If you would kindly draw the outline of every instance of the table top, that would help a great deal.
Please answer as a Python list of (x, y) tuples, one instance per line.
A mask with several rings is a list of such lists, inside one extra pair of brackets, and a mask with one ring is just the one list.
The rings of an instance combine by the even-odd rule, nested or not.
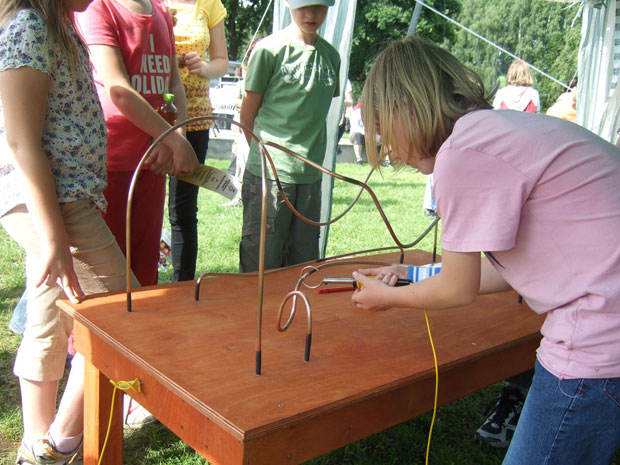
[[(276, 329), (277, 311), (285, 295), (293, 290), (299, 278), (301, 266), (265, 274), (262, 341), (262, 375), (255, 375), (257, 336), (258, 280), (256, 276), (223, 275), (203, 280), (199, 302), (194, 299), (194, 281), (134, 290), (132, 294), (132, 313), (126, 311), (125, 292), (93, 296), (78, 305), (63, 300), (59, 305), (90, 331), (236, 439), (245, 442), (278, 428), (290, 427), (330, 410), (342, 407), (424, 378), (434, 377), (434, 364), (423, 312), (411, 309), (393, 309), (382, 312), (358, 310), (351, 300), (351, 292), (320, 294), (315, 289), (303, 288), (312, 308), (312, 349), (309, 362), (304, 362), (304, 347), (307, 325), (306, 308), (301, 304), (290, 328), (284, 333)], [(518, 304), (516, 292), (481, 296), (469, 307), (428, 312), (440, 370), (509, 347), (526, 339), (536, 338), (543, 319), (524, 304)], [(361, 266), (344, 262), (340, 266), (322, 269), (306, 279), (310, 283), (317, 283), (324, 277), (350, 277), (351, 271)], [(406, 252), (405, 264), (430, 263), (430, 253), (413, 250)], [(364, 258), (396, 263), (397, 253)]]

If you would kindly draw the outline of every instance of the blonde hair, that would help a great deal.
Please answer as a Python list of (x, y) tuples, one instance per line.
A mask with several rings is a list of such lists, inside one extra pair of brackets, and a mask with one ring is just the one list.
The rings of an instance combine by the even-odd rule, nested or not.
[[(361, 100), (366, 137), (366, 151), (370, 162), (376, 169), (386, 156), (391, 158), (391, 147), (397, 147), (398, 142), (394, 130), (395, 118), (401, 118), (407, 126), (409, 143), (408, 156), (416, 155), (421, 158), (434, 157), (441, 145), (450, 134), (456, 121), (462, 116), (474, 110), (492, 108), (485, 93), (483, 81), (480, 77), (457, 60), (453, 55), (426, 39), (416, 36), (410, 36), (389, 45), (376, 59), (365, 82)], [(377, 154), (376, 133), (382, 134), (381, 152)]]
[(507, 73), (506, 79), (507, 85), (520, 86), (533, 86), (533, 78), (530, 72), (528, 64), (524, 61), (519, 60), (515, 60), (510, 66)]
[(46, 25), (48, 33), (50, 39), (58, 44), (67, 57), (71, 73), (74, 77), (78, 61), (78, 46), (72, 36), (67, 21), (73, 22), (73, 13), (66, 11), (63, 7), (63, 0), (0, 0), (0, 28), (3, 28), (10, 19), (19, 11), (25, 9), (32, 9), (41, 16)]

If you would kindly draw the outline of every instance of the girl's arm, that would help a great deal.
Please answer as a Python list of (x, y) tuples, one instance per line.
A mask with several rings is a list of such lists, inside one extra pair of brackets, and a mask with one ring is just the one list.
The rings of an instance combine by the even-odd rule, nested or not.
[(487, 294), (511, 290), (511, 286), (507, 283), (487, 258), (483, 258), (481, 264), (481, 277), (479, 294)]
[[(446, 309), (471, 304), (477, 296), (481, 288), (481, 281), (482, 269), (480, 253), (470, 253), (452, 252), (444, 250), (442, 254), (442, 269), (440, 273), (410, 286), (396, 287), (389, 286), (379, 279), (370, 278), (359, 272), (354, 272), (353, 277), (361, 283), (362, 288), (355, 291), (352, 299), (361, 309), (383, 310), (393, 307), (406, 307), (430, 309)], [(485, 266), (484, 277), (488, 279), (488, 271)], [(491, 285), (485, 289), (490, 290)]]
[(195, 52), (190, 52), (183, 55), (183, 65), (188, 67), (190, 73), (199, 75), (208, 80), (220, 77), (226, 74), (229, 64), (227, 46), (225, 36), (224, 21), (220, 21), (217, 25), (210, 29), (209, 62)]
[[(187, 102), (185, 92), (185, 88), (181, 80), (177, 60), (171, 60), (171, 75), (170, 90), (175, 96), (175, 100), (174, 102), (177, 109), (177, 122), (184, 121), (187, 117)], [(176, 130), (178, 133), (182, 135), (185, 140), (185, 128), (184, 126)]]
[[(123, 59), (118, 48), (106, 45), (89, 45), (91, 60), (99, 77), (109, 94), (112, 101), (126, 118), (140, 129), (155, 138), (171, 127), (130, 84)], [(161, 143), (172, 152), (173, 166), (168, 168), (167, 172), (171, 175), (182, 173), (191, 173), (198, 167), (198, 161), (190, 144), (180, 131), (176, 131), (165, 138)], [(184, 90), (178, 102), (174, 101), (178, 109), (178, 118), (185, 118), (186, 112)], [(172, 89), (178, 93), (179, 89), (173, 73), (172, 78)], [(176, 72), (176, 79), (180, 82), (175, 60), (172, 60), (173, 68)]]
[(48, 159), (42, 148), (41, 143), (47, 108), (47, 98), (50, 86), (50, 78), (47, 74), (29, 67), (0, 71), (0, 93), (2, 100), (5, 123), (6, 137), (17, 169), (22, 175), (26, 192), (28, 209), (41, 236), (40, 264), (41, 268), (39, 277), (34, 284), (38, 287), (43, 284), (53, 286), (58, 282), (63, 288), (66, 295), (72, 302), (79, 302), (84, 296), (73, 267), (73, 261), (70, 251), (68, 238), (59, 206), (53, 177)]

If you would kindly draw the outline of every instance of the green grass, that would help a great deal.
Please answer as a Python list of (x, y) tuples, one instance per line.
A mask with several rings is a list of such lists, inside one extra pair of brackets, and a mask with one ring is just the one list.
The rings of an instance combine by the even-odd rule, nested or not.
[[(20, 339), (6, 328), (12, 311), (24, 287), (24, 256), (22, 250), (0, 229), (0, 394), (0, 465), (12, 464), (15, 457), (15, 442), (20, 440), (21, 430), (18, 384), (12, 373), (12, 361)], [(473, 434), (483, 421), (486, 407), (491, 403), (501, 388), (499, 384), (439, 408), (432, 439), (430, 463), (437, 465), (501, 464), (504, 452), (474, 442)], [(312, 465), (352, 464), (357, 465), (408, 465), (423, 464), (431, 415), (426, 414), (308, 462)], [(200, 245), (197, 272), (237, 271), (242, 209), (220, 207), (227, 200), (211, 192), (201, 190), (199, 219)], [(426, 177), (408, 170), (397, 171), (385, 168), (382, 176), (375, 172), (370, 182), (399, 240), (405, 243), (413, 241), (431, 221), (423, 215), (422, 203)], [(394, 245), (368, 194), (364, 194), (350, 213), (331, 227), (327, 249), (328, 257), (351, 251)], [(207, 462), (160, 424), (125, 433), (125, 465), (192, 465)], [(359, 188), (336, 181), (333, 202), (333, 216), (340, 214), (355, 197)], [(352, 164), (339, 164), (336, 169), (341, 174), (363, 180), (369, 167)], [(416, 247), (431, 251), (434, 244), (431, 234)], [(227, 162), (209, 160), (210, 164), (225, 170)], [(159, 275), (164, 283), (170, 279), (170, 270)], [(620, 456), (611, 464), (620, 465)]]

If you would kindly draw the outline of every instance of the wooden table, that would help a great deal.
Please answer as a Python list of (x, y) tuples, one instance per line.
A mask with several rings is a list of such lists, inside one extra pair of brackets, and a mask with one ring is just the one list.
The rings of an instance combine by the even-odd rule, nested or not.
[[(126, 293), (98, 295), (76, 305), (63, 301), (59, 306), (75, 318), (75, 345), (86, 360), (85, 397), (85, 465), (97, 464), (108, 423), (113, 386), (108, 381), (141, 379), (143, 385), (141, 394), (131, 394), (172, 431), (213, 464), (297, 464), (333, 450), (433, 409), (434, 367), (423, 312), (403, 309), (375, 312), (357, 310), (351, 302), (351, 292), (319, 294), (315, 290), (305, 289), (312, 307), (312, 350), (309, 363), (303, 361), (307, 321), (304, 310), (300, 308), (290, 329), (282, 334), (276, 330), (276, 314), (283, 297), (293, 289), (299, 277), (299, 267), (265, 275), (261, 376), (255, 375), (255, 353), (257, 337), (257, 277), (237, 276), (212, 277), (202, 284), (200, 301), (194, 301), (194, 282), (157, 286), (133, 292), (133, 312), (126, 312)], [(533, 367), (542, 319), (523, 304), (518, 304), (515, 292), (479, 297), (471, 307), (428, 312), (439, 363), (439, 401), (442, 405)], [(117, 465), (122, 463), (122, 396), (117, 395), (110, 437), (101, 463)], [(307, 279), (317, 283), (323, 276), (344, 277), (360, 265), (345, 264), (316, 273)], [(430, 254), (409, 250), (405, 263), (430, 263)], [(372, 257), (377, 260), (397, 261), (394, 255)]]

